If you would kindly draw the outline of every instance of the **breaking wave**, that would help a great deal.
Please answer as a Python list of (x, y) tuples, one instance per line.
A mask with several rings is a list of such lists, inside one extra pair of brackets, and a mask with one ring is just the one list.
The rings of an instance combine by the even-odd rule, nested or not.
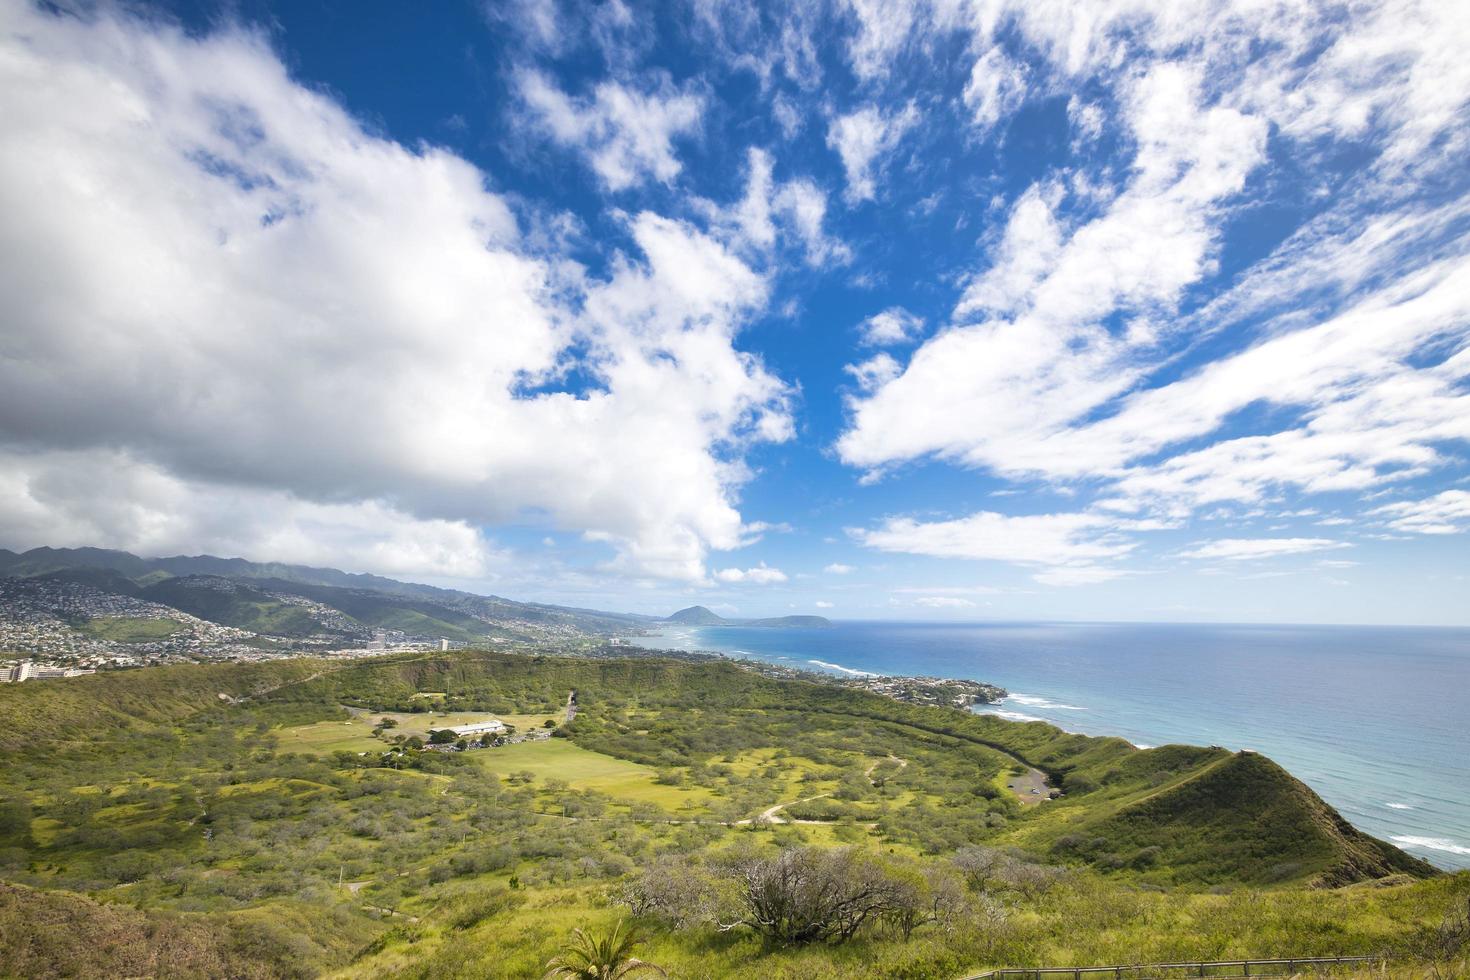
[(1392, 840), (1401, 844), (1450, 853), (1460, 855), (1470, 855), (1470, 848), (1448, 839), (1412, 836), (1392, 836)]
[(814, 665), (846, 674), (850, 676), (861, 677), (877, 677), (881, 675), (872, 672), (851, 668), (836, 664), (810, 658), (807, 662)]

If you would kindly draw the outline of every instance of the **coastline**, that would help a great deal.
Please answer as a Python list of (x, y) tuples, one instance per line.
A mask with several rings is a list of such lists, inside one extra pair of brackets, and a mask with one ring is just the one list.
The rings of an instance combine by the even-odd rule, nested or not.
[[(837, 678), (924, 676), (980, 681), (1005, 688), (1006, 698), (970, 709), (1020, 722), (1041, 721), (1075, 734), (1122, 737), (1142, 750), (1165, 744), (1217, 745), (1266, 753), (1319, 792), (1353, 824), (1449, 871), (1470, 868), (1470, 733), (1464, 730), (1454, 687), (1440, 681), (1447, 660), (1470, 681), (1470, 632), (1383, 629), (1211, 627), (1189, 625), (965, 624), (859, 623), (838, 621), (830, 632), (679, 627), (628, 640), (649, 649), (708, 653)], [(1434, 676), (1415, 687), (1408, 650), (1438, 639), (1423, 655)], [(1375, 691), (1374, 709), (1364, 711), (1366, 690)]]

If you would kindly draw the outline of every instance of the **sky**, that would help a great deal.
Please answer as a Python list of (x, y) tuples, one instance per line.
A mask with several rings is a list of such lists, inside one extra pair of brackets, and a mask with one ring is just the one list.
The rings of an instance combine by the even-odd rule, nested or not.
[(519, 598), (656, 614), (699, 602), (729, 616), (816, 612), (843, 619), (1018, 619), (1470, 625), (1470, 6), (1438, 0), (1117, 0), (882, 0), (355, 3), (0, 3), (0, 547), (101, 546), (154, 555), (206, 553), (338, 567)]

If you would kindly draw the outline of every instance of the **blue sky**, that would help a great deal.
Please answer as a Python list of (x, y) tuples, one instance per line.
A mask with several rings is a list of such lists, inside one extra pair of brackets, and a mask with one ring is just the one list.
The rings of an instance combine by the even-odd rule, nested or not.
[(105, 4), (71, 12), (0, 2), (0, 248), (9, 310), (0, 349), (0, 545), (107, 545), (149, 554), (206, 552), (322, 564), (533, 599), (661, 613), (696, 601), (733, 615), (821, 611), (838, 618), (1186, 620), (1470, 624), (1470, 167), (1470, 20), (1454, 3), (1234, 1), (1085, 4), (960, 0), (778, 4), (566, 2), (391, 4)]

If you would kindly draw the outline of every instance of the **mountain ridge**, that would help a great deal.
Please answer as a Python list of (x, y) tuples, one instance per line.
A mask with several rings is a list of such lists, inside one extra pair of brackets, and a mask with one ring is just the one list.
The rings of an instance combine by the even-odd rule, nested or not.
[[(641, 615), (519, 601), (335, 569), (204, 555), (149, 558), (110, 549), (41, 547), (22, 552), (0, 549), (0, 587), (6, 598), (0, 606), (0, 652), (42, 660), (121, 657), (124, 661), (255, 656), (288, 652), (316, 653), (381, 645), (477, 645), (506, 641), (552, 642), (636, 633), (658, 620)], [(183, 624), (173, 637), (127, 629), (128, 622), (174, 618)]]

